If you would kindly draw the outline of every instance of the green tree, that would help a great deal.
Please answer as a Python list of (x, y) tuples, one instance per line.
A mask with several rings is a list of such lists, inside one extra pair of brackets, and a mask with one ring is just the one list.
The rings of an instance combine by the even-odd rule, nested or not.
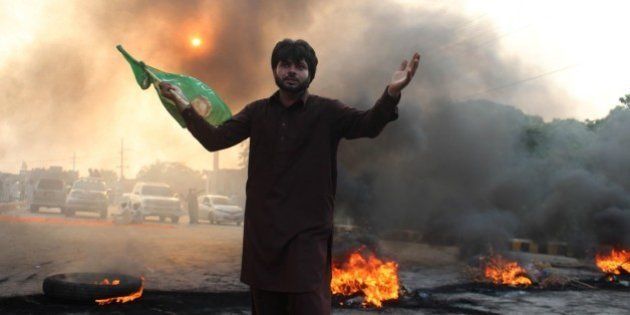
[(620, 97), (619, 100), (622, 104), (623, 104), (628, 108), (630, 108), (630, 94), (626, 94), (624, 97)]

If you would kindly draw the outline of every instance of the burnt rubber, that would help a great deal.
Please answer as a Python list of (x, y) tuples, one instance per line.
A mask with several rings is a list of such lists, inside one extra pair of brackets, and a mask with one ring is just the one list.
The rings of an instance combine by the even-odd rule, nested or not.
[[(45, 279), (43, 283), (43, 290), (45, 295), (49, 297), (58, 299), (81, 302), (93, 302), (97, 299), (104, 299), (129, 295), (138, 291), (142, 286), (142, 278), (122, 274), (110, 273), (68, 273), (66, 274), (59, 274), (50, 276)], [(117, 279), (121, 282), (117, 285), (98, 284), (106, 278), (110, 281)]]

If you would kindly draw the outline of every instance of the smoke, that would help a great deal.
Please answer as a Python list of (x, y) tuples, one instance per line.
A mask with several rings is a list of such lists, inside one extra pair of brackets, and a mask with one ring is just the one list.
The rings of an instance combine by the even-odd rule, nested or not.
[[(293, 24), (292, 18), (300, 18), (304, 28), (308, 26), (310, 4), (294, 1), (282, 4), (271, 1), (188, 1), (180, 4), (167, 1), (107, 1), (86, 3), (78, 1), (51, 2), (43, 4), (29, 3), (7, 6), (7, 15), (3, 25), (3, 38), (13, 38), (19, 45), (1, 54), (4, 84), (0, 88), (0, 109), (3, 119), (0, 129), (0, 169), (14, 173), (24, 159), (30, 168), (57, 165), (69, 168), (73, 166), (73, 152), (77, 155), (77, 167), (84, 172), (87, 168), (118, 169), (120, 158), (120, 141), (124, 138), (127, 177), (133, 177), (140, 168), (157, 160), (180, 161), (196, 168), (209, 168), (208, 155), (185, 130), (178, 127), (163, 109), (153, 91), (141, 91), (135, 83), (129, 67), (114, 47), (120, 43), (137, 58), (166, 71), (191, 75), (207, 83), (219, 93), (235, 113), (250, 101), (270, 95), (274, 89), (269, 62), (271, 47), (285, 34), (269, 34), (271, 28)], [(237, 167), (239, 149), (222, 154), (222, 167)], [(204, 41), (198, 49), (191, 48), (190, 41), (195, 35)], [(33, 18), (23, 21), (19, 17), (27, 11)], [(30, 38), (26, 43), (19, 40), (23, 37)], [(12, 40), (6, 39), (4, 45), (9, 46)], [(291, 28), (300, 31), (300, 24)]]
[[(384, 89), (384, 80), (395, 66), (387, 62), (398, 58), (400, 52), (422, 51), (425, 39), (439, 47), (449, 47), (441, 50), (430, 47), (428, 56), (424, 54), (418, 77), (403, 93), (399, 120), (389, 125), (376, 140), (347, 142), (341, 146), (340, 183), (338, 202), (340, 214), (382, 229), (410, 228), (422, 231), (426, 240), (437, 243), (461, 244), (466, 254), (482, 251), (490, 245), (500, 249), (510, 237), (531, 238), (540, 242), (556, 240), (569, 242), (578, 251), (600, 244), (628, 245), (629, 184), (627, 162), (630, 152), (627, 145), (630, 114), (627, 109), (617, 109), (593, 125), (570, 119), (561, 119), (545, 122), (542, 117), (524, 113), (528, 111), (542, 114), (563, 111), (572, 101), (543, 79), (531, 85), (525, 84), (502, 90), (493, 89), (528, 76), (525, 67), (520, 61), (505, 57), (496, 43), (486, 42), (482, 45), (443, 25), (465, 25), (459, 15), (428, 15), (411, 22), (395, 17), (403, 15), (398, 9), (384, 6), (365, 10), (360, 13), (367, 19), (389, 23), (371, 23), (366, 36), (353, 46), (376, 57), (372, 60), (342, 60), (339, 64), (357, 66), (347, 73), (351, 79), (326, 88), (337, 91), (347, 103), (367, 109)], [(493, 33), (490, 25), (480, 25), (489, 34)], [(501, 99), (501, 104), (477, 98)], [(474, 93), (469, 90), (479, 90), (493, 93)], [(340, 67), (339, 76), (348, 68)], [(545, 107), (545, 113), (535, 109)]]
[[(313, 93), (336, 98), (359, 108), (368, 108), (384, 90), (393, 70), (416, 50), (422, 54), (421, 67), (413, 83), (403, 92), (399, 120), (389, 125), (376, 140), (357, 140), (340, 146), (339, 212), (382, 228), (413, 228), (422, 230), (429, 241), (469, 244), (496, 243), (510, 236), (590, 242), (608, 240), (589, 222), (615, 209), (622, 217), (628, 212), (627, 192), (630, 186), (627, 168), (630, 116), (626, 111), (615, 111), (594, 128), (573, 120), (542, 120), (571, 115), (571, 100), (566, 93), (543, 78), (505, 88), (498, 88), (542, 72), (536, 66), (502, 53), (501, 36), (486, 19), (467, 16), (455, 5), (450, 7), (431, 5), (405, 6), (396, 2), (369, 1), (357, 3), (350, 1), (148, 1), (54, 2), (27, 8), (34, 18), (27, 23), (30, 39), (3, 57), (2, 74), (6, 84), (0, 85), (0, 132), (2, 169), (17, 169), (21, 160), (33, 161), (31, 168), (52, 163), (70, 167), (72, 152), (77, 151), (79, 168), (117, 169), (120, 138), (125, 138), (127, 164), (132, 164), (131, 174), (156, 160), (181, 161), (194, 168), (208, 168), (208, 154), (163, 111), (153, 93), (138, 90), (127, 65), (114, 48), (119, 42), (133, 55), (160, 69), (194, 76), (210, 84), (236, 112), (251, 100), (271, 95), (275, 89), (268, 59), (274, 43), (284, 38), (304, 38), (314, 46), (320, 61), (317, 78), (310, 87)], [(204, 39), (202, 50), (192, 50), (188, 43), (193, 34)], [(2, 26), (21, 25), (9, 17)], [(228, 154), (227, 164), (239, 159)]]
[[(510, 237), (531, 238), (540, 242), (557, 240), (570, 242), (576, 252), (601, 244), (628, 246), (630, 203), (628, 196), (627, 164), (621, 157), (628, 155), (626, 126), (630, 120), (630, 110), (619, 108), (594, 126), (571, 120), (557, 120), (547, 123), (507, 106), (481, 101), (435, 104), (432, 112), (424, 111), (417, 121), (405, 117), (404, 108), (407, 104), (401, 104), (401, 119), (389, 126), (375, 143), (346, 143), (342, 157), (342, 166), (347, 177), (340, 184), (338, 195), (343, 210), (360, 219), (380, 228), (411, 228), (421, 230), (427, 240), (438, 243), (459, 243), (468, 251), (482, 250), (489, 245), (499, 248)], [(410, 135), (407, 129), (415, 130), (418, 141), (406, 141)], [(368, 163), (360, 160), (370, 156)]]

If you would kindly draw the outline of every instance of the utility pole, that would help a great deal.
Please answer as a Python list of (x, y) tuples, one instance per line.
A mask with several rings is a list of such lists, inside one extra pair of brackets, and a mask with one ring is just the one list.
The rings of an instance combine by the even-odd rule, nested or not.
[(221, 180), (221, 178), (219, 168), (219, 160), (220, 154), (219, 156), (219, 151), (215, 151), (213, 154), (214, 154), (213, 159), (213, 168), (214, 178), (213, 183), (214, 181), (213, 189), (215, 193), (219, 193), (220, 191), (219, 187)]
[(124, 175), (123, 171), (124, 167), (124, 139), (121, 139), (120, 158), (120, 180), (124, 179)]
[(219, 151), (215, 151), (214, 153), (213, 162), (213, 169), (215, 172), (219, 170)]

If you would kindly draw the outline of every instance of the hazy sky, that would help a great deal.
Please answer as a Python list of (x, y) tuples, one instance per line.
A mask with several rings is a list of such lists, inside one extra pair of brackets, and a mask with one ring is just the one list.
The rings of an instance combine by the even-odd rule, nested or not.
[[(342, 95), (334, 95), (344, 78), (338, 75), (346, 60), (384, 63), (393, 66), (416, 49), (423, 55), (422, 63), (436, 67), (448, 62), (450, 54), (467, 54), (458, 48), (460, 41), (498, 49), (498, 56), (519, 63), (522, 75), (514, 80), (453, 90), (449, 96), (454, 99), (483, 98), (512, 105), (529, 114), (540, 115), (545, 119), (562, 118), (593, 119), (605, 116), (623, 94), (630, 93), (630, 77), (623, 71), (629, 68), (630, 42), (626, 41), (628, 2), (624, 1), (503, 1), (384, 1), (313, 1), (188, 1), (179, 3), (163, 1), (0, 1), (0, 70), (3, 80), (0, 89), (0, 171), (17, 172), (22, 161), (33, 167), (56, 165), (71, 169), (74, 153), (77, 167), (85, 176), (87, 168), (118, 169), (120, 142), (124, 138), (126, 174), (134, 177), (139, 168), (156, 160), (181, 161), (196, 169), (211, 168), (212, 158), (185, 130), (180, 128), (162, 108), (153, 90), (142, 91), (135, 83), (128, 65), (114, 48), (120, 43), (135, 57), (163, 70), (196, 76), (217, 90), (235, 113), (249, 102), (272, 94), (275, 88), (269, 66), (269, 54), (275, 42), (286, 37), (308, 39), (317, 51), (321, 64), (311, 92), (344, 100)], [(361, 51), (361, 44), (369, 40), (370, 23), (387, 23), (391, 16), (374, 17), (379, 10), (400, 12), (392, 35), (420, 30), (426, 21), (444, 21), (443, 27), (458, 34), (444, 45), (434, 38), (420, 37), (403, 50), (385, 41), (383, 51)], [(387, 74), (361, 72), (363, 68), (357, 67), (346, 71), (374, 85), (385, 84), (390, 80)], [(236, 167), (241, 146), (222, 152), (221, 167)], [(548, 102), (542, 95), (550, 91), (563, 102)], [(471, 55), (469, 62), (484, 64), (478, 55)], [(449, 24), (451, 20), (440, 16), (458, 16), (457, 23)], [(190, 44), (193, 37), (201, 40), (199, 48)], [(378, 91), (367, 96), (373, 101)]]

